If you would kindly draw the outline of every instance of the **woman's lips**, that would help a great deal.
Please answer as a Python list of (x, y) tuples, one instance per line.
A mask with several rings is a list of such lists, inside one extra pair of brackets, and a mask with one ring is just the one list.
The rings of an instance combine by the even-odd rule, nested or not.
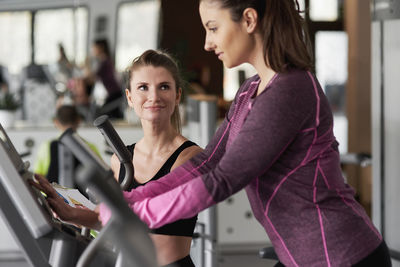
[(147, 106), (149, 107), (145, 107), (145, 109), (154, 110), (159, 110), (164, 108), (164, 106)]

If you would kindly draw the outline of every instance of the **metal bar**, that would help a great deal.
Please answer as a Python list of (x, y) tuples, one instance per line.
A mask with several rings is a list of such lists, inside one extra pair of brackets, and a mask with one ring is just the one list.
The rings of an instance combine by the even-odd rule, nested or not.
[(3, 218), (11, 232), (12, 232), (15, 239), (22, 251), (26, 259), (29, 263), (33, 267), (37, 266), (50, 267), (47, 259), (39, 245), (37, 241), (31, 234), (25, 223), (25, 221), (21, 219), (19, 213), (14, 205), (2, 183), (0, 181), (0, 201), (1, 203), (0, 214)]
[(389, 250), (391, 258), (396, 259), (394, 260), (400, 261), (400, 253), (399, 251), (393, 250), (389, 248)]
[(380, 118), (381, 122), (380, 133), (380, 179), (381, 183), (380, 188), (380, 204), (381, 214), (380, 212), (381, 218), (381, 233), (384, 238), (385, 234), (385, 103), (385, 99), (384, 66), (384, 24), (383, 20), (380, 24), (380, 32), (381, 30), (380, 37), (380, 62), (381, 68), (380, 72), (381, 80), (381, 84), (380, 91), (381, 95), (380, 102), (381, 100), (380, 107)]

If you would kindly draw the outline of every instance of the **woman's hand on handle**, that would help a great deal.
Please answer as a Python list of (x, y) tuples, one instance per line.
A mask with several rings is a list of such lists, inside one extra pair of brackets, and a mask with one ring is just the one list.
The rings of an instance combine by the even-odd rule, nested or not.
[(48, 181), (47, 179), (40, 175), (35, 174), (35, 180), (29, 180), (30, 184), (47, 195), (47, 201), (54, 212), (54, 216), (66, 222), (74, 224), (80, 226), (85, 226), (94, 229), (99, 229), (100, 227), (98, 216), (97, 212), (85, 208), (79, 207), (73, 207), (67, 204), (64, 199), (58, 193)]
[(42, 176), (38, 174), (35, 174), (35, 180), (29, 180), (30, 184), (39, 190), (46, 194), (46, 199), (53, 211), (55, 216), (56, 217), (64, 221), (71, 222), (75, 216), (74, 212), (74, 208), (69, 205), (65, 202), (64, 198), (60, 196), (47, 179)]

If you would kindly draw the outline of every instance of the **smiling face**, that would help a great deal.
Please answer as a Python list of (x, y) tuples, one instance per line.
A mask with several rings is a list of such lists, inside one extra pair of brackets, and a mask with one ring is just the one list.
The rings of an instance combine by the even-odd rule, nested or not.
[(248, 61), (249, 54), (252, 48), (252, 39), (248, 31), (246, 20), (242, 19), (238, 22), (233, 21), (230, 14), (229, 9), (221, 8), (218, 1), (210, 1), (204, 0), (200, 2), (199, 9), (202, 23), (206, 31), (205, 48), (206, 51), (214, 51), (218, 58), (223, 61), (224, 65), (228, 68), (237, 66)]
[(126, 88), (126, 95), (129, 106), (133, 108), (142, 121), (157, 122), (171, 122), (171, 117), (180, 100), (181, 90), (176, 90), (176, 83), (170, 72), (166, 69), (162, 67), (157, 67), (146, 65), (135, 69), (132, 71), (130, 83), (130, 90)]

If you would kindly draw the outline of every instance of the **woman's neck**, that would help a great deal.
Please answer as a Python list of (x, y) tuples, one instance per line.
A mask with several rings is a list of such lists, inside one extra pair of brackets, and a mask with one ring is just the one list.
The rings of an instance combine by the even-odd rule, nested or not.
[(262, 41), (259, 37), (256, 42), (255, 47), (253, 50), (254, 51), (250, 58), (250, 63), (256, 70), (261, 80), (258, 88), (257, 95), (259, 95), (265, 88), (274, 76), (275, 76), (276, 72), (269, 67), (265, 62), (264, 57), (264, 50)]
[(157, 123), (142, 121), (142, 125), (144, 134), (144, 136), (139, 142), (143, 149), (149, 154), (161, 154), (164, 152), (169, 151), (179, 135), (179, 134), (173, 127), (169, 122), (164, 124), (160, 123)]

